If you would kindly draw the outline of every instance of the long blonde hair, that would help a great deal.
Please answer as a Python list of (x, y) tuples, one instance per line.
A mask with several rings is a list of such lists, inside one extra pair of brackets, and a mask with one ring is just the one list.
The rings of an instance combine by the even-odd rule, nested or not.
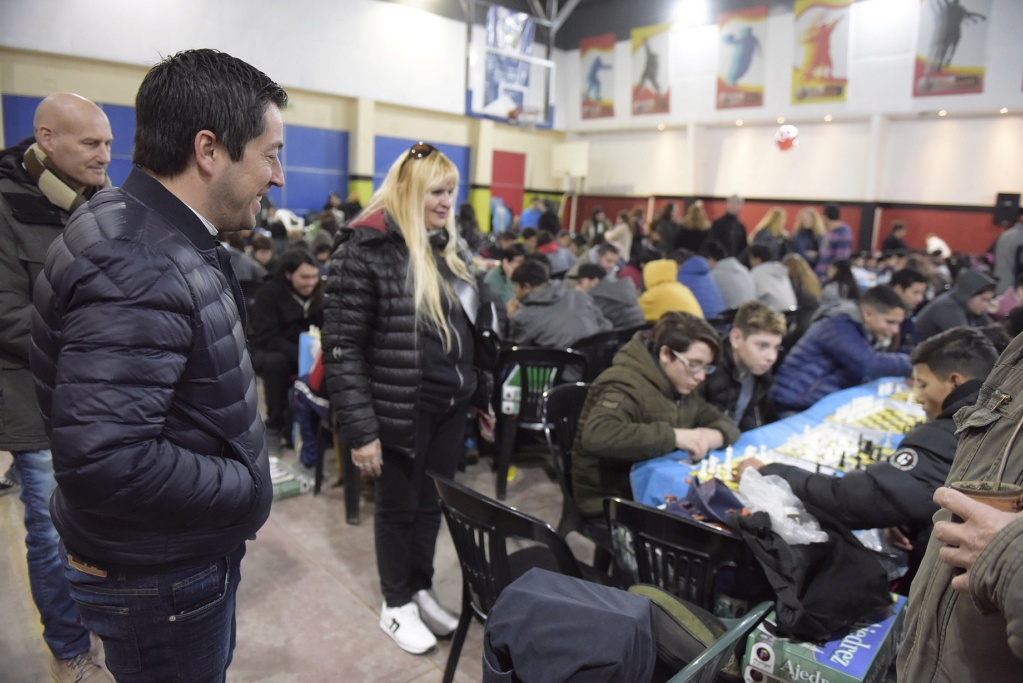
[[(815, 237), (819, 240), (826, 232), (823, 218), (819, 212), (813, 207), (805, 207), (796, 214), (795, 223), (793, 229), (793, 234), (797, 233), (802, 227), (810, 227)], [(810, 216), (809, 226), (804, 226), (803, 221), (804, 216)]]
[(767, 213), (756, 226), (751, 233), (751, 237), (755, 235), (762, 230), (767, 229), (774, 237), (785, 238), (789, 236), (785, 228), (785, 223), (787, 219), (787, 212), (782, 208), (777, 205), (769, 209)]
[[(433, 190), (451, 185), (457, 188), (459, 176), (457, 167), (439, 150), (435, 149), (426, 156), (416, 158), (410, 149), (394, 161), (380, 187), (370, 200), (361, 215), (365, 216), (382, 209), (399, 228), (409, 252), (407, 279), (413, 292), (417, 325), (424, 323), (436, 329), (441, 335), (445, 350), (450, 350), (452, 341), (451, 332), (444, 314), (441, 295), (454, 299), (449, 285), (441, 276), (433, 256), (424, 217), (426, 196)], [(454, 209), (456, 198), (453, 198), (444, 229), (449, 240), (440, 254), (456, 277), (470, 283), (474, 281), (458, 251), (458, 238)]]
[(819, 280), (805, 259), (797, 253), (788, 253), (782, 259), (782, 263), (787, 267), (790, 279), (794, 287), (816, 298), (821, 297), (821, 288)]
[(704, 207), (702, 201), (696, 200), (687, 210), (682, 225), (686, 228), (704, 231), (709, 230), (711, 223)]

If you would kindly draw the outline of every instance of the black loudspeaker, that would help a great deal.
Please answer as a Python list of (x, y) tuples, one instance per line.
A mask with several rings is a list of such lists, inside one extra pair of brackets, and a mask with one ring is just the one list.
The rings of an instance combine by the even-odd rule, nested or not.
[(994, 209), (994, 224), (1005, 227), (1007, 227), (1015, 224), (1019, 213), (1020, 203), (1020, 193), (998, 193), (997, 200)]

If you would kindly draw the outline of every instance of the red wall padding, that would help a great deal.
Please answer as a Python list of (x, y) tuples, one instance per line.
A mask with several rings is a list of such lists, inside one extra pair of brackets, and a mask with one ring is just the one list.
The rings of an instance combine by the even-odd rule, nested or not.
[(907, 225), (907, 233), (905, 240), (911, 249), (924, 249), (926, 234), (934, 233), (946, 241), (953, 252), (976, 254), (984, 253), (1001, 233), (1002, 229), (993, 222), (993, 209), (959, 209), (883, 207), (879, 210), (878, 233), (875, 243), (878, 247), (890, 231), (892, 222), (896, 220), (904, 221)]

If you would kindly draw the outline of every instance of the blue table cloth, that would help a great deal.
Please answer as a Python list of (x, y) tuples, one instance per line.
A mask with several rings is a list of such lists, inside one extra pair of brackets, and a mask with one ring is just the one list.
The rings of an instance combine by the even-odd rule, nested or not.
[[(866, 384), (834, 393), (822, 399), (805, 411), (762, 427), (745, 432), (733, 446), (734, 460), (738, 461), (747, 446), (774, 448), (782, 445), (791, 437), (801, 434), (808, 427), (816, 427), (839, 408), (860, 397), (878, 396), (879, 388), (883, 383), (900, 382), (902, 378), (881, 378)], [(681, 498), (686, 494), (694, 467), (686, 451), (678, 450), (660, 457), (635, 464), (631, 471), (631, 483), (634, 499), (638, 502), (653, 506), (664, 504), (664, 494), (670, 494)], [(892, 432), (888, 442), (893, 448), (902, 440), (902, 434)], [(723, 460), (726, 454), (723, 448), (708, 455), (714, 455)]]

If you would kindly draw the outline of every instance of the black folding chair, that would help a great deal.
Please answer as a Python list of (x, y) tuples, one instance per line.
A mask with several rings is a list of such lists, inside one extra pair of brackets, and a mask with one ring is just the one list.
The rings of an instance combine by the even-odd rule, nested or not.
[(760, 566), (740, 536), (721, 529), (631, 501), (608, 497), (605, 501), (605, 510), (610, 528), (616, 570), (624, 577), (636, 577), (634, 582), (653, 584), (673, 595), (712, 612), (722, 572), (727, 569), (736, 585), (742, 572), (743, 592), (763, 598), (760, 588), (767, 585)]
[[(497, 470), (496, 493), (498, 499), (504, 500), (507, 488), (507, 477), (518, 428), (542, 432), (547, 428), (543, 418), (543, 393), (552, 386), (565, 382), (565, 375), (580, 377), (586, 372), (586, 357), (575, 351), (516, 346), (500, 352), (498, 378), (495, 382), (495, 406), (497, 410), (496, 434), (497, 446)], [(517, 414), (506, 414), (502, 407), (503, 400), (502, 395), (504, 379), (517, 367), (520, 380), (520, 396)]]
[[(531, 568), (538, 567), (581, 579), (585, 568), (577, 562), (567, 544), (554, 528), (542, 521), (496, 501), (451, 480), (432, 473), (441, 502), (441, 507), (453, 540), (463, 574), (463, 595), (461, 616), (453, 640), (443, 679), (444, 683), (452, 682), (471, 619), (475, 616), (483, 622), (504, 588)], [(511, 537), (539, 543), (509, 554), (507, 545)], [(593, 573), (586, 571), (590, 578), (600, 578)]]

